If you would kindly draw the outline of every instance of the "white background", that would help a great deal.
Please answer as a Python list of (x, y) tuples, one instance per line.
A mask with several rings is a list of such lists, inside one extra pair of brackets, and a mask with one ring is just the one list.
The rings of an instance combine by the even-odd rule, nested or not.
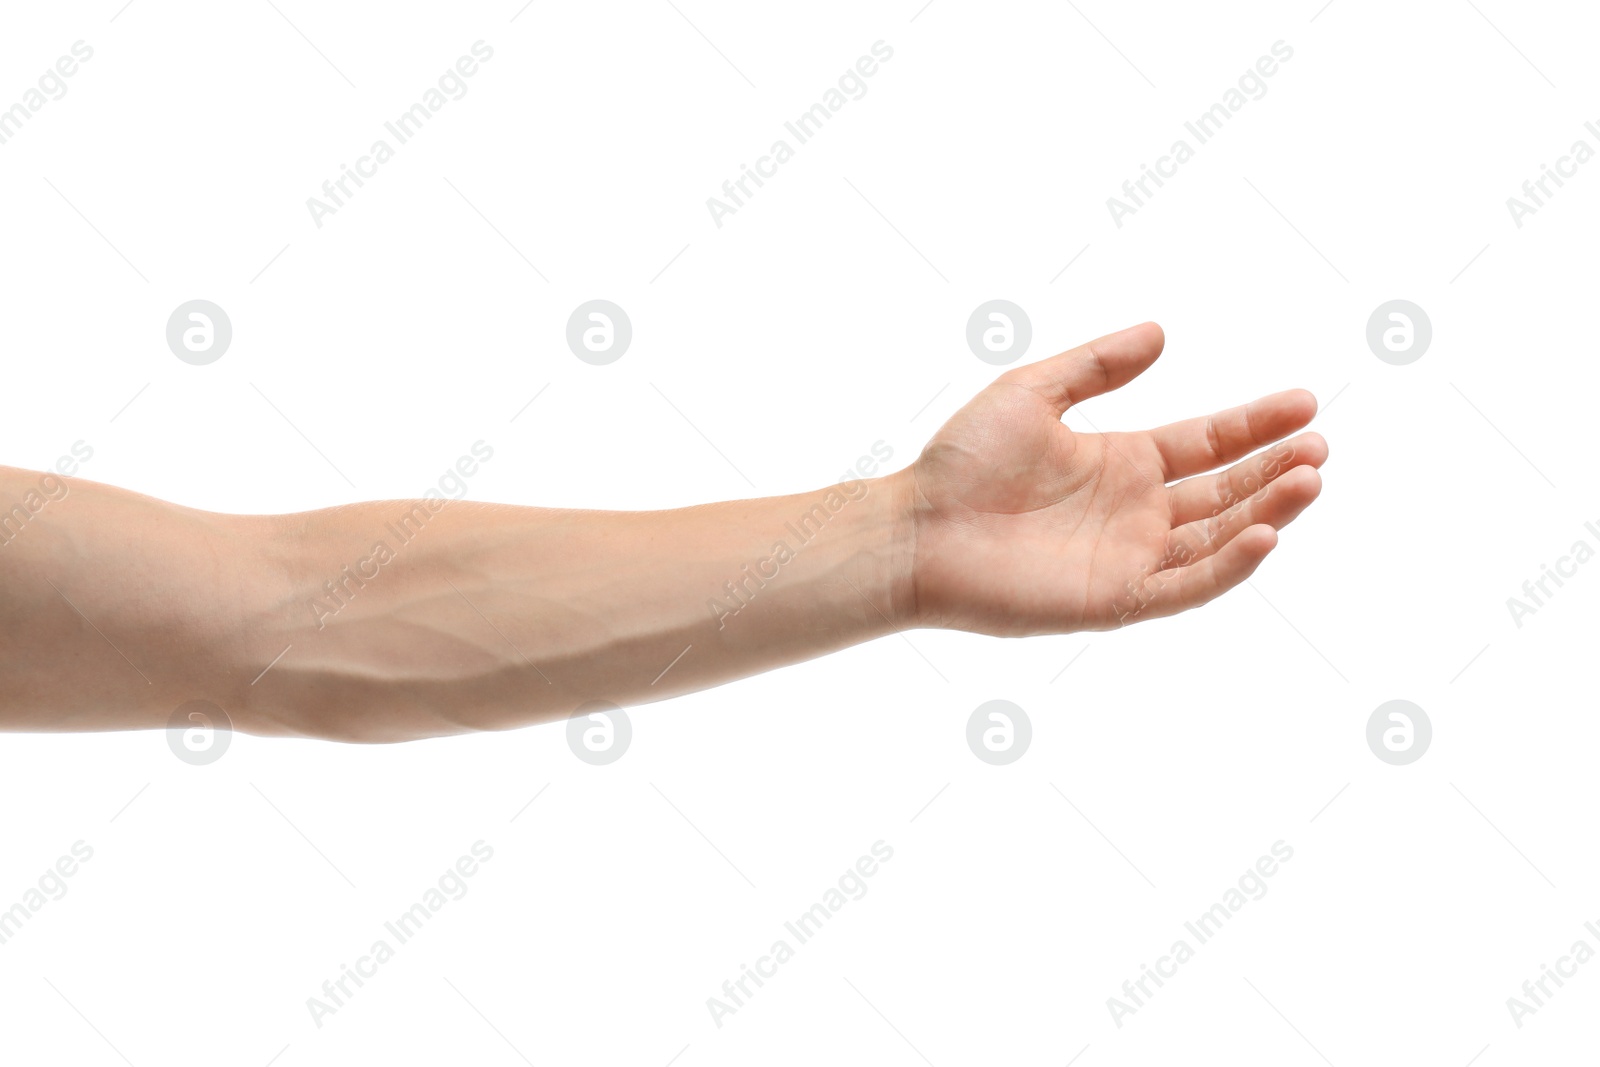
[[(95, 450), (81, 475), (209, 510), (265, 513), (420, 494), (478, 439), (494, 447), (470, 498), (529, 504), (647, 509), (826, 485), (881, 438), (907, 464), (938, 424), (997, 372), (966, 349), (965, 319), (982, 300), (1015, 300), (1033, 320), (1032, 359), (1146, 318), (1166, 327), (1168, 354), (1138, 382), (1067, 417), (1077, 429), (1149, 426), (1299, 385), (1334, 403), (1314, 424), (1331, 443), (1324, 494), (1250, 583), (1203, 611), (1106, 635), (1012, 641), (921, 631), (633, 713), (633, 747), (607, 768), (577, 761), (560, 726), (379, 748), (238, 737), (216, 765), (184, 765), (159, 733), (7, 737), (0, 749), (0, 909), (16, 902), (79, 839), (94, 855), (0, 952), (5, 1060), (90, 1064), (579, 1063), (1061, 1063), (1484, 1064), (1568, 1061), (1592, 1045), (1600, 962), (1586, 966), (1519, 1030), (1505, 1002), (1600, 919), (1592, 638), (1600, 566), (1588, 567), (1518, 629), (1505, 602), (1600, 519), (1591, 470), (1597, 161), (1517, 228), (1504, 202), (1600, 118), (1593, 12), (1582, 5), (1352, 0), (1224, 4), (731, 4), (715, 0), (349, 5), (108, 1), (6, 8), (0, 33), (0, 106), (10, 106), (78, 39), (94, 57), (0, 150), (6, 371), (0, 457), (42, 470), (81, 439)], [(319, 1029), (305, 1005), (480, 838), (495, 854), (426, 928)], [(1280, 39), (1294, 56), (1145, 208), (1116, 228), (1105, 204)], [(745, 1007), (716, 1027), (705, 1005), (880, 838), (895, 856)], [(704, 204), (881, 39), (894, 58), (720, 230)], [(1295, 854), (1226, 928), (1119, 1029), (1106, 1005), (1279, 839)], [(319, 230), (304, 205), (481, 38), (495, 57)], [(566, 317), (592, 297), (625, 307), (635, 340), (618, 363), (590, 367), (565, 348)], [(1027, 709), (1034, 743), (1017, 764), (991, 768), (965, 746), (968, 714), (994, 697)], [(167, 315), (195, 297), (226, 308), (235, 339), (216, 364), (190, 367), (165, 347)], [(1368, 314), (1394, 297), (1426, 308), (1435, 338), (1418, 363), (1391, 367), (1366, 348)], [(1394, 697), (1426, 709), (1435, 739), (1421, 761), (1393, 768), (1367, 750), (1367, 716)]]

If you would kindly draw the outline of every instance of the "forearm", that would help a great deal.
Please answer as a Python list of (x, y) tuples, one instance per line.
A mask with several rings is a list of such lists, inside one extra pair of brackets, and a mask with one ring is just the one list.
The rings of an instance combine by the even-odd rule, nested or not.
[(178, 704), (236, 693), (234, 674), (242, 669), (243, 637), (251, 625), (246, 619), (269, 584), (262, 567), (249, 568), (245, 531), (251, 521), (197, 511), (98, 483), (0, 466), (0, 692), (0, 730), (106, 730), (164, 726)]
[[(82, 481), (5, 548), (8, 587), (25, 590), (3, 619), (7, 637), (23, 639), (5, 666), (31, 683), (6, 701), (11, 728), (88, 729), (164, 725), (174, 707), (192, 698), (216, 702), (242, 731), (382, 741), (515, 726), (564, 716), (591, 699), (624, 705), (669, 697), (822, 654), (890, 632), (909, 617), (910, 551), (904, 479), (893, 476), (803, 494), (647, 513), (550, 510), (463, 502), (374, 502), (290, 516), (232, 517), (197, 512)], [(44, 580), (75, 571), (98, 578), (80, 583)]]

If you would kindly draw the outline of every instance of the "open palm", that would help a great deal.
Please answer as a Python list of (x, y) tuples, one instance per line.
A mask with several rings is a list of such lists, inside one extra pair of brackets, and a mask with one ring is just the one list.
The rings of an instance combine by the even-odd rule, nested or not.
[[(1282, 441), (1312, 421), (1316, 399), (1303, 389), (1274, 394), (1240, 407), (1142, 432), (1078, 434), (1060, 420), (1069, 406), (1124, 385), (1155, 362), (1165, 342), (1160, 326), (1147, 322), (1039, 362), (1012, 369), (979, 394), (940, 429), (910, 469), (915, 516), (914, 609), (919, 623), (1009, 636), (1109, 628), (1187, 609), (1212, 599), (1248, 578), (1277, 542), (1276, 531), (1297, 517), (1319, 494), (1327, 445), (1315, 432)], [(1226, 471), (1203, 473), (1242, 459)]]

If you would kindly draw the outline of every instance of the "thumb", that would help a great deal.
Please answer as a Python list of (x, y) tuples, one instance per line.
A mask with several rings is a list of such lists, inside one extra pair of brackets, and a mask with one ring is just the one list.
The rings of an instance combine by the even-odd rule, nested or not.
[(999, 379), (1034, 391), (1045, 397), (1060, 414), (1084, 400), (1121, 387), (1148, 368), (1163, 351), (1165, 333), (1157, 323), (1147, 322), (1105, 336), (1049, 358), (1011, 370)]

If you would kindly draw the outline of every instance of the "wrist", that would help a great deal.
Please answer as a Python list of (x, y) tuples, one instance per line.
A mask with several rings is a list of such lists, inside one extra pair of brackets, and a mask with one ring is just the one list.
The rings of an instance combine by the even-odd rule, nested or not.
[(898, 630), (921, 628), (925, 624), (918, 601), (915, 564), (921, 495), (917, 489), (912, 467), (875, 479), (874, 492), (885, 509), (883, 521), (889, 537), (889, 547), (886, 553), (885, 597), (890, 606), (888, 615), (892, 625)]

